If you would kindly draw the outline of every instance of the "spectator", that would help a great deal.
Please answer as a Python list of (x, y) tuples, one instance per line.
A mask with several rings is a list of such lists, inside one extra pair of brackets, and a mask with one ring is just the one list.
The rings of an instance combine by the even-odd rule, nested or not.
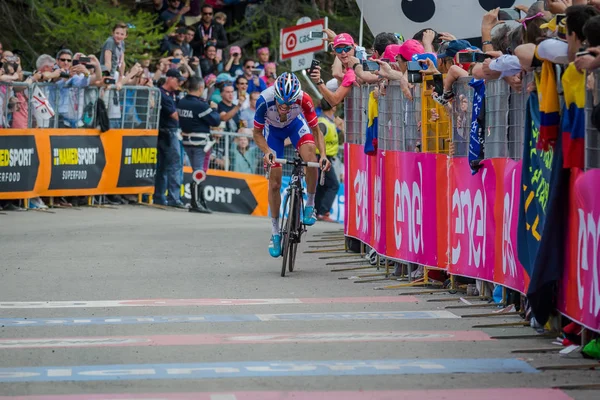
[(372, 53), (372, 59), (377, 59), (381, 58), (385, 51), (388, 45), (393, 44), (399, 44), (397, 36), (395, 34), (391, 33), (382, 32), (377, 35), (374, 39), (374, 43), (371, 49)]
[(194, 55), (194, 51), (193, 51), (191, 43), (193, 42), (196, 30), (193, 26), (189, 26), (184, 29), (186, 29), (185, 38), (185, 43), (189, 49), (189, 57), (195, 56)]
[(204, 56), (200, 60), (200, 66), (203, 77), (212, 74), (217, 75), (223, 71), (223, 64), (221, 58), (217, 55), (216, 46), (210, 44), (206, 46)]
[(112, 77), (113, 77), (118, 81), (123, 77), (125, 69), (125, 40), (127, 36), (127, 25), (123, 23), (117, 23), (113, 28), (111, 37), (106, 40), (102, 48), (100, 56), (100, 64), (105, 67)]
[(265, 82), (259, 78), (258, 70), (255, 70), (255, 62), (251, 59), (247, 59), (244, 63), (244, 76), (248, 81), (248, 93), (252, 93), (252, 92), (256, 91), (263, 92), (267, 87)]
[(167, 38), (163, 41), (161, 45), (160, 52), (162, 53), (166, 52), (171, 53), (176, 49), (181, 49), (184, 57), (191, 57), (193, 52), (189, 44), (186, 39), (188, 28), (183, 27), (179, 27), (173, 35)]
[(241, 62), (242, 54), (242, 49), (238, 46), (232, 46), (229, 51), (230, 55), (229, 59), (227, 63), (224, 68), (224, 71), (229, 72), (231, 76), (235, 78), (244, 74), (243, 67)]
[(420, 31), (416, 33), (413, 37), (413, 39), (418, 41), (424, 48), (424, 52), (433, 53), (437, 53), (442, 40), (440, 37), (440, 34), (431, 29), (427, 28)]
[(316, 67), (312, 73), (311, 78), (317, 85), (319, 91), (331, 106), (337, 106), (349, 94), (356, 80), (355, 73), (353, 67), (350, 63), (355, 53), (355, 44), (353, 39), (348, 33), (342, 33), (337, 35), (334, 41), (333, 46), (336, 56), (340, 61), (345, 70), (345, 74), (340, 87), (334, 92), (328, 89), (321, 77), (320, 71), (320, 67)]
[(258, 62), (259, 63), (255, 64), (255, 68), (258, 69), (264, 70), (267, 63), (269, 63), (270, 52), (268, 47), (262, 47), (257, 50)]
[(234, 87), (230, 84), (226, 84), (221, 91), (222, 100), (218, 105), (218, 110), (220, 114), (220, 118), (222, 122), (225, 122), (225, 131), (234, 133), (243, 127), (240, 117), (241, 104), (233, 104), (234, 96)]
[(215, 12), (214, 19), (216, 23), (218, 23), (224, 27), (226, 24), (227, 20), (227, 16), (225, 13), (221, 12), (217, 12), (216, 14)]
[(257, 166), (259, 158), (258, 154), (259, 150), (258, 147), (250, 147), (248, 137), (244, 136), (236, 137), (232, 144), (230, 152), (231, 154), (231, 158), (232, 170), (236, 172), (252, 174), (256, 173)]
[(221, 90), (227, 85), (232, 85), (232, 79), (230, 75), (226, 73), (220, 73), (216, 78), (215, 83), (213, 87), (210, 99), (216, 103), (220, 103), (222, 99), (221, 94)]
[(585, 56), (577, 57), (575, 64), (578, 69), (591, 71), (597, 69), (600, 65), (600, 23), (600, 16), (596, 16), (588, 20), (584, 26), (583, 31), (584, 35), (587, 39), (589, 46), (587, 50), (591, 54)]
[(235, 84), (234, 100), (234, 104), (240, 104), (242, 110), (249, 107), (248, 92), (247, 93), (248, 85), (248, 80), (243, 76), (241, 76), (236, 79)]
[(178, 24), (182, 16), (186, 14), (190, 9), (190, 1), (186, 0), (184, 7), (181, 6), (182, 2), (179, 0), (167, 0), (167, 9), (161, 12), (160, 19), (163, 23), (164, 28), (167, 29), (174, 25)]
[(273, 86), (277, 78), (276, 71), (276, 64), (274, 63), (267, 63), (264, 70), (264, 74), (261, 78), (265, 83), (267, 87), (269, 87)]
[(201, 8), (202, 17), (201, 22), (198, 27), (195, 40), (192, 45), (195, 54), (199, 56), (204, 54), (204, 48), (209, 44), (213, 44), (218, 49), (224, 49), (228, 44), (226, 33), (222, 25), (214, 22), (213, 19), (214, 10), (212, 6), (205, 4)]
[[(180, 198), (181, 176), (181, 160), (179, 136), (179, 117), (177, 111), (175, 99), (175, 93), (184, 79), (178, 70), (174, 69), (169, 69), (166, 74), (166, 79), (164, 84), (160, 87), (161, 95), (161, 106), (159, 126), (159, 132), (157, 145), (158, 149), (158, 157), (155, 181), (154, 203), (162, 205), (167, 205), (179, 208), (188, 208), (182, 202)], [(168, 188), (168, 200), (164, 195)]]
[(249, 94), (248, 107), (243, 109), (241, 112), (240, 117), (244, 122), (245, 120), (245, 125), (249, 128), (253, 126), (256, 109), (256, 104), (260, 94), (259, 92), (253, 92)]
[[(324, 172), (319, 169), (319, 180), (321, 179), (320, 174), (325, 173), (325, 185), (317, 185), (317, 189), (315, 199), (315, 206), (318, 220), (326, 222), (336, 222), (330, 216), (330, 212), (338, 192), (339, 186), (339, 182), (333, 167), (339, 150), (339, 141), (335, 118), (336, 106), (331, 106), (325, 99), (321, 99), (321, 105), (322, 113), (318, 120), (319, 128), (324, 135), (326, 155), (332, 166), (329, 171)], [(317, 155), (320, 153), (317, 149)]]
[[(60, 92), (58, 109), (59, 119), (59, 127), (64, 128), (80, 128), (84, 126), (82, 119), (84, 107), (84, 96), (85, 90), (90, 84), (92, 80), (90, 73), (84, 64), (72, 65), (74, 59), (78, 59), (82, 55), (78, 53), (74, 58), (71, 51), (67, 49), (62, 49), (57, 56), (58, 65), (65, 77), (59, 79), (56, 83), (56, 87)], [(100, 64), (95, 56), (91, 55), (89, 57), (92, 61), (95, 67), (95, 81), (101, 80), (101, 68)], [(69, 77), (66, 77), (67, 73)]]

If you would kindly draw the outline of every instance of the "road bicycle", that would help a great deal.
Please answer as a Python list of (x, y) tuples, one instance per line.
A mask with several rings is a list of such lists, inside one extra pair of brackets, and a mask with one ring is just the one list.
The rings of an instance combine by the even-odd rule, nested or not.
[[(304, 167), (322, 168), (318, 162), (306, 162), (302, 160), (297, 152), (294, 160), (281, 159), (277, 158), (272, 162), (284, 165), (291, 165), (293, 168), (290, 178), (290, 182), (285, 192), (285, 197), (280, 231), (282, 236), (282, 245), (281, 245), (283, 261), (282, 262), (281, 277), (285, 277), (286, 268), (293, 273), (296, 256), (298, 246), (301, 242), (302, 235), (307, 231), (303, 221), (304, 199), (304, 189), (302, 184), (302, 180), (305, 176)], [(319, 184), (323, 187), (325, 179), (325, 173), (322, 173)], [(267, 180), (270, 172), (270, 166), (267, 172)]]

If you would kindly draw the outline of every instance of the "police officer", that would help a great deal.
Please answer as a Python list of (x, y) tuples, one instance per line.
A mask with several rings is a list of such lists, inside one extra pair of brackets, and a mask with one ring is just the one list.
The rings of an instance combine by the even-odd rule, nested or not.
[[(161, 97), (161, 104), (158, 139), (157, 143), (158, 155), (157, 168), (155, 178), (155, 184), (154, 203), (182, 208), (189, 208), (180, 200), (181, 174), (182, 170), (179, 137), (179, 119), (176, 107), (176, 99), (175, 92), (180, 86), (185, 79), (177, 69), (169, 69), (166, 74), (166, 78), (163, 85), (160, 87)], [(169, 201), (165, 197), (165, 193), (168, 190)]]
[[(339, 146), (339, 141), (335, 118), (336, 107), (330, 105), (325, 99), (321, 99), (321, 105), (322, 113), (318, 120), (318, 125), (324, 136), (326, 156), (332, 164), (332, 168), (326, 172), (319, 171), (319, 180), (321, 173), (326, 173), (324, 186), (318, 185), (315, 198), (315, 206), (317, 213), (317, 219), (321, 221), (332, 222), (336, 222), (330, 216), (330, 211), (335, 200), (339, 187), (339, 182), (333, 167), (334, 162), (338, 154)], [(316, 153), (319, 154), (318, 148)]]
[[(204, 80), (192, 77), (188, 81), (187, 95), (178, 102), (177, 109), (183, 139), (182, 143), (190, 161), (194, 174), (200, 170), (206, 172), (208, 168), (209, 157), (205, 157), (210, 150), (206, 144), (210, 144), (210, 133), (211, 127), (219, 126), (220, 122), (220, 114), (216, 111), (217, 105), (213, 103), (209, 107), (209, 104), (202, 100), (201, 96), (204, 90)], [(203, 194), (203, 183), (192, 182), (192, 205), (191, 212), (210, 213), (205, 201)]]

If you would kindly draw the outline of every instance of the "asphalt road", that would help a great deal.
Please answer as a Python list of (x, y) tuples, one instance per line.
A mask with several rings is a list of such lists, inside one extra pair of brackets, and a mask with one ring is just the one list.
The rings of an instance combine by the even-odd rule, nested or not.
[[(227, 214), (197, 215), (178, 210), (166, 211), (146, 207), (124, 206), (117, 208), (58, 209), (53, 212), (9, 212), (0, 216), (0, 399), (204, 399), (208, 400), (407, 399), (599, 399), (599, 391), (568, 391), (550, 390), (555, 385), (600, 382), (600, 371), (539, 370), (543, 366), (586, 362), (561, 358), (555, 353), (516, 353), (512, 350), (551, 346), (551, 339), (536, 337), (524, 339), (492, 339), (498, 335), (535, 334), (527, 327), (483, 329), (471, 327), (477, 324), (520, 321), (519, 317), (464, 318), (460, 315), (494, 311), (488, 307), (472, 310), (444, 308), (461, 302), (428, 302), (447, 295), (398, 296), (412, 290), (373, 290), (383, 283), (359, 283), (338, 278), (353, 276), (356, 272), (333, 273), (321, 254), (303, 253), (320, 244), (304, 242), (298, 254), (297, 271), (284, 278), (279, 277), (280, 260), (270, 259), (266, 249), (271, 224), (267, 219)], [(341, 229), (339, 225), (320, 223), (309, 229), (308, 240), (317, 240), (323, 232)]]

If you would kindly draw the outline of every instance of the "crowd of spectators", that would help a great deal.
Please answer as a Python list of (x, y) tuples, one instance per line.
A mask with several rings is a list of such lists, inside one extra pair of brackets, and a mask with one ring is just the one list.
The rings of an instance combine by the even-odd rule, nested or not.
[[(405, 98), (412, 99), (415, 87), (428, 75), (433, 76), (432, 99), (447, 109), (450, 116), (453, 109), (462, 112), (458, 119), (459, 130), (468, 139), (470, 121), (465, 118), (469, 102), (464, 94), (456, 95), (455, 84), (459, 78), (469, 77), (473, 82), (502, 79), (516, 92), (541, 90), (535, 80), (524, 86), (525, 74), (540, 68), (544, 62), (549, 62), (559, 69), (563, 79), (572, 77), (575, 73), (590, 72), (600, 68), (600, 0), (550, 0), (534, 2), (531, 6), (517, 5), (511, 12), (497, 8), (486, 13), (481, 22), (481, 47), (456, 37), (450, 32), (439, 32), (432, 28), (413, 33), (405, 39), (396, 33), (384, 32), (377, 34), (371, 48), (365, 51), (357, 46), (353, 37), (347, 33), (338, 34), (326, 29), (326, 37), (336, 57), (330, 73), (334, 77), (326, 82), (322, 78), (321, 67), (316, 67), (312, 73), (311, 78), (324, 98), (333, 106), (342, 103), (355, 86), (370, 85), (376, 98), (384, 96), (391, 81), (397, 81)], [(595, 74), (587, 74), (587, 90), (596, 89)], [(599, 128), (600, 113), (593, 112), (592, 123)], [(457, 154), (457, 143), (450, 142), (449, 154)], [(422, 274), (424, 269), (420, 268), (415, 271), (414, 278)], [(416, 142), (414, 151), (421, 151), (420, 142)], [(583, 159), (574, 161), (582, 168)], [(466, 149), (462, 149), (460, 154), (466, 155)]]
[[(276, 65), (268, 47), (261, 47), (253, 54), (244, 54), (242, 47), (230, 42), (226, 26), (241, 21), (252, 8), (261, 6), (262, 0), (215, 1), (207, 0), (152, 0), (150, 7), (156, 13), (157, 23), (163, 27), (165, 34), (156, 53), (146, 53), (132, 64), (127, 62), (127, 43), (128, 31), (136, 28), (122, 22), (115, 24), (103, 46), (95, 54), (83, 54), (76, 49), (62, 48), (55, 54), (41, 54), (31, 68), (23, 67), (20, 56), (8, 50), (9, 43), (0, 43), (0, 128), (77, 128), (98, 127), (102, 130), (120, 128), (158, 128), (170, 117), (161, 112), (158, 126), (150, 125), (146, 116), (156, 111), (160, 98), (151, 96), (149, 88), (144, 91), (139, 87), (156, 88), (171, 95), (176, 103), (188, 94), (188, 85), (191, 79), (200, 84), (201, 100), (219, 112), (220, 122), (208, 128), (214, 133), (208, 138), (212, 146), (209, 151), (210, 167), (249, 173), (260, 173), (262, 165), (249, 129), (252, 125), (256, 101), (260, 92), (273, 84), (276, 77)], [(111, 204), (126, 204), (137, 200), (133, 197), (108, 195), (99, 197), (95, 200)], [(86, 198), (55, 198), (56, 205), (68, 206), (88, 202)], [(180, 159), (172, 160), (174, 166), (179, 172), (184, 165), (190, 165), (189, 157), (179, 148)], [(39, 198), (30, 200), (29, 207), (46, 208), (45, 202)], [(219, 131), (248, 136), (222, 138)], [(8, 201), (0, 205), (9, 208), (18, 208), (17, 202)], [(177, 84), (169, 85), (175, 79)]]

